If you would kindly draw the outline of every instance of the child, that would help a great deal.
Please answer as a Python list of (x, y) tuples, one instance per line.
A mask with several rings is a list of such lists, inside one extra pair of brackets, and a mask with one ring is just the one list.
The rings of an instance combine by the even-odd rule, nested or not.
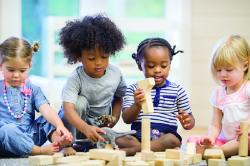
[(179, 147), (181, 143), (181, 137), (177, 132), (177, 121), (176, 117), (178, 118), (185, 129), (189, 129), (193, 128), (195, 121), (190, 109), (189, 100), (185, 91), (181, 86), (175, 83), (171, 82), (167, 79), (169, 72), (172, 59), (174, 55), (183, 51), (175, 51), (175, 45), (173, 48), (164, 38), (148, 38), (141, 42), (137, 48), (137, 52), (132, 55), (133, 58), (136, 62), (140, 71), (144, 73), (145, 78), (153, 77), (155, 81), (155, 85), (150, 93), (153, 101), (154, 113), (147, 115), (142, 113), (141, 105), (145, 98), (143, 90), (138, 88), (136, 84), (133, 84), (128, 87), (123, 102), (123, 111), (122, 116), (125, 123), (132, 123), (131, 129), (137, 130), (136, 139), (133, 137), (123, 137), (117, 139), (117, 144), (120, 145), (120, 148), (126, 151), (128, 155), (133, 155), (140, 150), (141, 130), (141, 122), (143, 115), (151, 118), (151, 150), (156, 151), (163, 151), (168, 148), (172, 148)]
[[(65, 27), (63, 27), (60, 33), (60, 44), (64, 47), (65, 56), (70, 64), (81, 62), (82, 65), (78, 66), (69, 78), (63, 90), (62, 94), (63, 106), (65, 117), (73, 131), (73, 127), (77, 129), (76, 137), (77, 139), (86, 137), (93, 142), (104, 141), (104, 139), (100, 134), (105, 132), (100, 127), (108, 126), (109, 127), (113, 127), (119, 119), (120, 115), (122, 100), (126, 90), (126, 84), (119, 68), (109, 64), (109, 57), (121, 49), (125, 43), (122, 33), (110, 19), (102, 15), (97, 15), (95, 16), (87, 16), (82, 19), (84, 20), (75, 20), (67, 23)], [(74, 154), (73, 148), (69, 148), (67, 154)]]
[[(33, 47), (25, 40), (14, 37), (10, 37), (0, 45), (0, 68), (3, 74), (4, 80), (0, 80), (0, 109), (1, 107), (0, 116), (0, 154), (3, 156), (14, 156), (18, 157), (22, 156), (44, 154), (52, 154), (55, 152), (59, 151), (59, 147), (61, 143), (71, 143), (72, 139), (72, 136), (64, 126), (61, 120), (55, 111), (51, 109), (46, 98), (39, 87), (36, 86), (27, 80), (29, 70), (31, 67), (33, 52), (37, 51), (39, 46), (36, 42)], [(40, 117), (35, 120), (35, 110), (38, 111), (45, 117)], [(48, 139), (49, 139), (54, 143), (41, 147)]]
[(210, 148), (215, 147), (220, 148), (223, 150), (225, 157), (229, 157), (233, 155), (237, 155), (238, 151), (238, 143), (236, 139), (236, 132), (240, 122), (246, 120), (250, 119), (250, 86), (249, 81), (250, 76), (249, 67), (250, 49), (248, 44), (246, 40), (240, 36), (236, 35), (232, 35), (222, 40), (216, 48), (212, 55), (211, 68), (212, 74), (216, 81), (220, 83), (220, 85), (213, 93), (210, 100), (213, 107), (213, 112), (212, 121), (209, 128), (208, 135), (198, 138), (197, 146), (197, 150), (202, 153), (205, 148)]

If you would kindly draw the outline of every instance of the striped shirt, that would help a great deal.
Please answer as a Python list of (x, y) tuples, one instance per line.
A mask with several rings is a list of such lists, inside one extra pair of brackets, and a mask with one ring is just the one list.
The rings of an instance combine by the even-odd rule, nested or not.
[[(160, 87), (154, 87), (151, 91), (151, 95), (154, 107), (154, 112), (149, 114), (143, 114), (142, 109), (137, 118), (132, 124), (131, 129), (136, 130), (141, 130), (140, 128), (141, 124), (142, 116), (146, 116), (150, 118), (151, 120), (151, 128), (153, 128), (157, 129), (162, 132), (164, 132), (166, 128), (167, 129), (172, 129), (170, 130), (176, 131), (178, 125), (176, 115), (177, 115), (179, 110), (182, 110), (190, 114), (191, 114), (191, 110), (189, 102), (189, 99), (186, 92), (185, 91), (181, 86), (167, 80), (166, 79), (166, 83), (164, 86)], [(137, 88), (137, 84), (133, 84), (129, 86), (128, 85), (125, 96), (123, 99), (123, 109), (132, 106), (134, 103), (134, 93)]]

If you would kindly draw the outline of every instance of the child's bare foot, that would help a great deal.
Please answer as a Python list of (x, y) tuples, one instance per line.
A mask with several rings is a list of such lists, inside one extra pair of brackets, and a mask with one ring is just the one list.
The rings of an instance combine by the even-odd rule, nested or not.
[(60, 148), (62, 148), (66, 146), (71, 144), (72, 142), (72, 140), (70, 140), (67, 138), (68, 137), (64, 135), (60, 136), (56, 131), (52, 133), (51, 140), (53, 142), (57, 142), (58, 143)]
[(63, 150), (64, 156), (66, 156), (75, 155), (76, 153), (76, 151), (71, 147), (65, 147)]
[(58, 144), (57, 143), (54, 143), (41, 147), (34, 145), (36, 146), (33, 146), (32, 150), (31, 155), (50, 155), (54, 154), (54, 153), (59, 151), (59, 149), (60, 149)]

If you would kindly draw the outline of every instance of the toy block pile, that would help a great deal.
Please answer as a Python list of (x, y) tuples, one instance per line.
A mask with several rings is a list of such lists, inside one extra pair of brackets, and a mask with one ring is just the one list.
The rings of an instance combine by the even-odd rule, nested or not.
[(201, 154), (189, 154), (182, 151), (178, 149), (168, 149), (164, 152), (138, 152), (135, 156), (131, 157), (126, 157), (125, 152), (120, 150), (100, 149), (92, 149), (88, 152), (79, 152), (74, 156), (70, 156), (64, 157), (62, 153), (58, 153), (52, 156), (47, 155), (29, 156), (29, 164), (32, 166), (53, 165), (62, 166), (186, 166), (194, 164), (198, 164), (201, 160), (202, 157)]

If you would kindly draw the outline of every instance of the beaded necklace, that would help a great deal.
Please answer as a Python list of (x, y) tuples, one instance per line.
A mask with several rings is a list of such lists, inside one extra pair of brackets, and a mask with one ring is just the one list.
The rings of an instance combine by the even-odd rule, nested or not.
[(24, 95), (24, 108), (21, 114), (15, 113), (11, 110), (8, 100), (7, 95), (7, 89), (6, 82), (4, 79), (4, 87), (3, 91), (4, 97), (4, 102), (7, 107), (8, 111), (13, 117), (17, 119), (21, 119), (27, 111), (28, 99), (28, 95), (31, 95), (32, 94), (32, 90), (30, 89), (26, 89), (25, 83), (23, 84), (22, 85), (22, 92)]

